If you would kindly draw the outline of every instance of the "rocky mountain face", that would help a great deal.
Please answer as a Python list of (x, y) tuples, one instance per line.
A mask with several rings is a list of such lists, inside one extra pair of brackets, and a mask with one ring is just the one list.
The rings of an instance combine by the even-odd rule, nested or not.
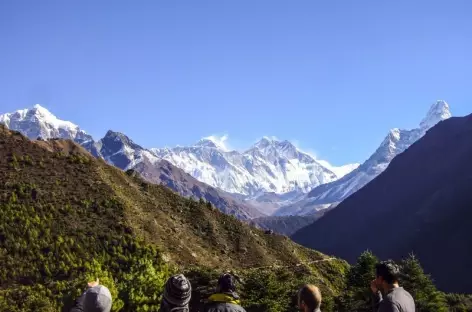
[(418, 128), (410, 130), (405, 130), (396, 128), (389, 131), (389, 132), (377, 150), (362, 164), (357, 168), (343, 177), (335, 181), (318, 186), (309, 192), (307, 196), (300, 201), (280, 208), (274, 215), (292, 215), (303, 214), (312, 210), (318, 210), (324, 207), (329, 207), (331, 204), (340, 202), (362, 188), (387, 168), (389, 164), (395, 157), (403, 152), (426, 133), (426, 131), (439, 122), (451, 117), (449, 106), (445, 101), (438, 101), (432, 105), (424, 119), (421, 122)]
[(138, 164), (144, 161), (150, 164), (156, 164), (160, 159), (153, 154), (153, 153), (132, 141), (131, 139), (122, 133), (116, 132), (110, 130), (106, 133), (105, 137), (95, 144), (95, 145), (99, 151), (99, 155), (109, 163), (123, 170), (133, 169)]
[(439, 288), (443, 290), (464, 293), (472, 291), (472, 280), (468, 278), (456, 279), (464, 274), (472, 262), (472, 237), (469, 232), (472, 225), (472, 139), (472, 115), (465, 117), (455, 117), (440, 122), (404, 152), (394, 158), (386, 170), (361, 189), (343, 201), (335, 208), (313, 224), (298, 231), (293, 237), (298, 242), (306, 246), (341, 257), (353, 262), (359, 253), (368, 249), (381, 258), (398, 259), (412, 252), (420, 259), (426, 271), (432, 274)]
[(162, 160), (152, 163), (147, 158), (135, 165), (132, 169), (138, 173), (143, 178), (151, 183), (164, 185), (185, 197), (190, 197), (198, 199), (201, 198), (208, 202), (212, 203), (216, 207), (222, 212), (236, 216), (239, 220), (247, 220), (265, 215), (253, 206), (235, 197), (228, 193), (210, 186), (204, 183), (199, 181), (167, 161)]

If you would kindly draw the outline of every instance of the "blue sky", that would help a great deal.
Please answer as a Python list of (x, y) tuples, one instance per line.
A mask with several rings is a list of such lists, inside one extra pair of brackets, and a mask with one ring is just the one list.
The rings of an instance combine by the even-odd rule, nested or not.
[(363, 161), (372, 153), (391, 127), (411, 128), (416, 126), (436, 99), (447, 99), (454, 115), (465, 115), (472, 111), (472, 1), (373, 1), (261, 1), (144, 1), (46, 1), (0, 1), (0, 112), (7, 112), (40, 103), (62, 119), (71, 120), (96, 137), (101, 138), (108, 129), (124, 132), (139, 144), (149, 147), (188, 145), (205, 136), (228, 134), (230, 147), (244, 148), (265, 134), (295, 141), (301, 146), (336, 165)]

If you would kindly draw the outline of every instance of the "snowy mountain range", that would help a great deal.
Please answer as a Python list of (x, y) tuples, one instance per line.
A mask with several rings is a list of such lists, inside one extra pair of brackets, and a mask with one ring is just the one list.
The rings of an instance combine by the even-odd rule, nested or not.
[(439, 100), (431, 106), (427, 114), (420, 123), (419, 127), (411, 130), (405, 130), (396, 128), (389, 131), (389, 132), (379, 147), (366, 161), (353, 171), (336, 181), (321, 185), (310, 191), (306, 197), (299, 201), (280, 208), (275, 214), (280, 216), (287, 215), (300, 215), (307, 214), (313, 211), (327, 208), (332, 205), (340, 202), (364, 186), (386, 169), (393, 158), (404, 151), (419, 139), (432, 127), (441, 121), (450, 118), (451, 114), (449, 106), (445, 101)]
[(291, 192), (302, 193), (307, 193), (316, 186), (337, 180), (344, 172), (355, 169), (356, 165), (348, 165), (341, 168), (335, 168), (325, 162), (323, 164), (310, 155), (301, 151), (288, 141), (280, 141), (274, 138), (264, 137), (244, 152), (228, 151), (215, 140), (211, 138), (202, 139), (192, 147), (158, 148), (151, 149), (157, 156), (168, 161), (203, 182), (231, 193), (235, 193), (247, 196), (251, 198), (257, 197), (269, 192), (273, 192), (277, 194), (283, 194)]
[[(451, 116), (448, 104), (443, 101), (437, 101), (430, 109), (418, 128), (411, 130), (392, 129), (375, 153), (363, 165), (351, 164), (339, 167), (335, 167), (304, 152), (288, 141), (268, 137), (264, 137), (245, 151), (229, 151), (216, 139), (212, 137), (202, 139), (192, 146), (184, 147), (147, 149), (135, 143), (123, 133), (110, 131), (101, 139), (97, 141), (73, 123), (59, 119), (42, 106), (36, 105), (32, 108), (0, 115), (0, 122), (13, 130), (19, 131), (32, 139), (60, 138), (73, 140), (88, 150), (94, 155), (123, 170), (136, 169), (145, 177), (147, 169), (154, 180), (164, 179), (163, 169), (169, 171), (169, 166), (173, 166), (187, 174), (177, 173), (174, 169), (172, 175), (167, 175), (165, 180), (168, 185), (179, 185), (179, 192), (186, 196), (211, 193), (207, 198), (218, 198), (219, 204), (231, 202), (231, 207), (245, 207), (235, 213), (246, 218), (258, 216), (253, 207), (267, 215), (305, 215), (334, 206), (345, 198), (361, 188), (384, 170), (392, 159), (425, 134), (427, 130), (438, 122)], [(170, 176), (185, 180), (174, 183), (169, 182)], [(193, 182), (189, 183), (191, 177), (203, 184)], [(198, 190), (184, 189), (184, 187), (198, 188)], [(218, 196), (213, 195), (220, 190)]]

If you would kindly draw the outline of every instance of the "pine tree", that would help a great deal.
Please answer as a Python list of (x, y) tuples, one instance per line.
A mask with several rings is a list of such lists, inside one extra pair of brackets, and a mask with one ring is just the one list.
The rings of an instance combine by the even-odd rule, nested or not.
[(414, 297), (417, 311), (448, 311), (447, 302), (444, 294), (437, 290), (430, 277), (431, 276), (425, 274), (418, 259), (412, 254), (410, 256), (402, 261), (402, 272), (401, 285)]
[(340, 299), (340, 310), (349, 311), (371, 311), (372, 309), (371, 301), (372, 295), (370, 288), (370, 283), (375, 277), (375, 267), (378, 262), (378, 258), (369, 251), (364, 251), (359, 257), (356, 264), (350, 268), (347, 278), (347, 288), (344, 294)]

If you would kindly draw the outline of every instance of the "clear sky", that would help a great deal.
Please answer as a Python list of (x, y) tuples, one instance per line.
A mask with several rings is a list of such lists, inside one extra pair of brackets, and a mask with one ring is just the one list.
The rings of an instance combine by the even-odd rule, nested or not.
[(284, 1), (270, 0), (158, 1), (90, 0), (70, 1), (2, 0), (0, 6), (0, 112), (7, 112), (41, 103), (60, 118), (72, 121), (98, 139), (109, 129), (123, 132), (145, 147), (159, 147), (191, 144), (203, 136), (228, 134), (230, 147), (244, 148), (265, 134), (295, 141), (303, 148), (336, 165), (363, 161), (372, 153), (391, 127), (411, 128), (417, 125), (435, 99), (448, 100), (454, 115), (472, 114), (472, 1), (399, 0), (393, 1), (331, 0)]

